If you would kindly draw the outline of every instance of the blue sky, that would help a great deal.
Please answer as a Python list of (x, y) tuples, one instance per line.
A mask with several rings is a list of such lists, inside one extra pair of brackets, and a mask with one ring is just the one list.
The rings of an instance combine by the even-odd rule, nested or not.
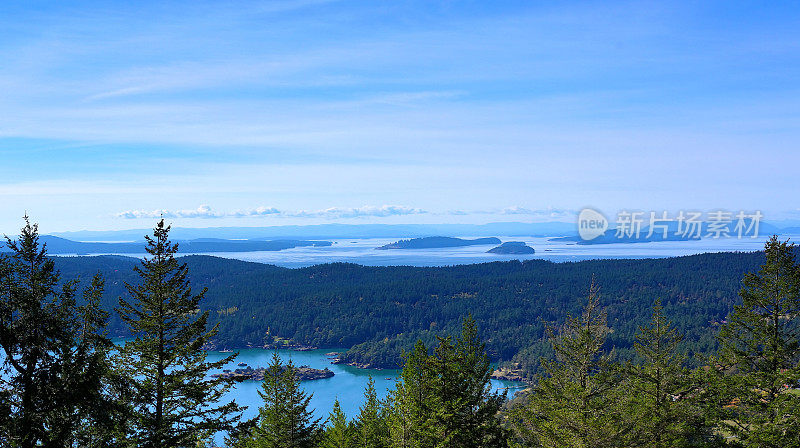
[(149, 227), (163, 210), (180, 226), (271, 225), (331, 222), (474, 222), (573, 219), (572, 212), (588, 205), (611, 212), (620, 209), (662, 210), (697, 209), (763, 210), (766, 219), (800, 218), (797, 169), (800, 155), (800, 6), (791, 2), (565, 2), (549, 5), (530, 2), (409, 1), (405, 2), (284, 0), (261, 2), (5, 2), (0, 17), (0, 232), (15, 232), (25, 210), (47, 231)]

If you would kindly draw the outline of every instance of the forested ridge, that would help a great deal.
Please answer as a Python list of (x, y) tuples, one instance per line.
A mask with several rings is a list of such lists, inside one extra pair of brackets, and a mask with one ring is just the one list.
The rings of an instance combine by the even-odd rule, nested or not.
[[(743, 273), (755, 271), (763, 261), (763, 252), (706, 254), (662, 259), (595, 260), (570, 263), (556, 263), (540, 260), (501, 262), (445, 267), (374, 267), (337, 263), (294, 269), (206, 256), (187, 256), (180, 259), (188, 265), (191, 284), (209, 287), (200, 307), (211, 312), (210, 321), (221, 324), (215, 342), (220, 349), (263, 345), (276, 337), (319, 347), (350, 348), (343, 360), (378, 367), (399, 367), (402, 350), (409, 350), (417, 339), (433, 342), (436, 335), (453, 334), (469, 312), (476, 318), (492, 359), (519, 361), (530, 373), (538, 367), (530, 361), (549, 350), (543, 337), (546, 323), (563, 321), (567, 314), (577, 312), (593, 275), (600, 288), (599, 301), (607, 309), (609, 324), (615, 331), (608, 336), (607, 345), (616, 348), (622, 359), (635, 357), (631, 342), (638, 327), (649, 321), (653, 300), (661, 298), (666, 316), (686, 338), (680, 349), (688, 354), (709, 352), (716, 347), (715, 330), (738, 301)], [(132, 268), (139, 260), (116, 256), (55, 258), (58, 267), (66, 279), (80, 276), (86, 280), (98, 271), (106, 277), (106, 289), (101, 306), (111, 312), (124, 291), (124, 283), (134, 280)], [(111, 334), (121, 335), (125, 329), (112, 311), (109, 326)]]

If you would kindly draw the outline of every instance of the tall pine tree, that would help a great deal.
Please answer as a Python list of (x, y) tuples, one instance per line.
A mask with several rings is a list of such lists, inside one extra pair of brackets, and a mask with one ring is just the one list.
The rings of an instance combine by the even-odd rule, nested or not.
[(630, 427), (626, 403), (627, 393), (623, 386), (623, 379), (620, 368), (613, 360), (613, 353), (604, 351), (604, 345), (610, 330), (606, 322), (606, 315), (599, 305), (599, 290), (593, 281), (590, 289), (588, 302), (579, 317), (570, 317), (557, 335), (551, 329), (550, 336), (557, 359), (542, 363), (547, 376), (541, 377), (529, 395), (527, 403), (514, 409), (513, 422), (516, 431), (524, 446), (563, 448), (567, 447), (598, 448), (625, 446)]
[(723, 431), (731, 434), (745, 446), (762, 447), (800, 447), (800, 396), (796, 393), (800, 378), (800, 266), (796, 261), (797, 247), (774, 236), (765, 245), (765, 263), (758, 273), (749, 273), (745, 275), (741, 292), (742, 304), (735, 307), (720, 331), (719, 338), (721, 346), (718, 358), (715, 362), (717, 377), (716, 387), (718, 402), (724, 412), (718, 419)]
[(260, 408), (255, 427), (248, 434), (244, 434), (234, 446), (250, 448), (314, 448), (321, 440), (323, 435), (320, 419), (314, 419), (312, 410), (308, 408), (312, 396), (305, 393), (301, 388), (296, 369), (290, 360), (286, 366), (282, 365), (280, 357), (275, 352), (271, 363), (265, 371), (263, 383), (259, 394), (265, 404)]
[(507, 434), (499, 419), (499, 412), (506, 399), (505, 395), (491, 392), (490, 378), (492, 370), (489, 359), (485, 352), (485, 346), (480, 340), (477, 333), (477, 324), (471, 315), (463, 320), (461, 336), (454, 342), (449, 338), (440, 338), (438, 345), (429, 361), (429, 366), (435, 378), (433, 388), (436, 399), (433, 414), (438, 434), (436, 447), (457, 446), (467, 448), (490, 448), (507, 446)]
[(193, 295), (187, 277), (188, 272), (185, 264), (179, 264), (175, 256), (179, 245), (171, 243), (168, 237), (170, 229), (161, 219), (155, 228), (153, 236), (147, 236), (147, 256), (135, 270), (141, 279), (139, 284), (127, 285), (129, 298), (120, 300), (119, 314), (135, 338), (127, 342), (122, 349), (121, 366), (133, 388), (131, 430), (132, 441), (139, 447), (154, 448), (170, 448), (193, 447), (216, 432), (230, 429), (240, 416), (240, 409), (234, 402), (220, 403), (224, 394), (231, 385), (230, 380), (219, 378), (209, 379), (209, 371), (220, 368), (234, 359), (235, 354), (215, 362), (207, 362), (204, 347), (216, 333), (217, 327), (207, 330), (208, 312), (200, 312), (199, 305), (205, 291)]
[(83, 293), (88, 302), (80, 307), (76, 302), (77, 281), (62, 282), (52, 260), (47, 257), (45, 245), (40, 245), (37, 225), (31, 225), (26, 215), (24, 226), (17, 240), (6, 239), (11, 253), (0, 258), (0, 345), (3, 351), (0, 379), (0, 407), (5, 415), (0, 418), (0, 441), (3, 445), (30, 448), (37, 446), (65, 447), (80, 443), (84, 428), (91, 427), (94, 436), (110, 442), (108, 434), (101, 434), (110, 427), (105, 416), (110, 414), (107, 398), (102, 392), (107, 365), (107, 352), (110, 342), (102, 334), (106, 316), (99, 310), (98, 300), (103, 288), (102, 280), (97, 276)]
[(327, 426), (324, 432), (321, 448), (357, 448), (357, 433), (352, 422), (348, 421), (347, 417), (342, 410), (338, 398), (334, 403), (333, 408), (327, 422)]
[(389, 434), (389, 429), (384, 406), (377, 396), (377, 392), (374, 385), (374, 380), (370, 376), (364, 395), (365, 401), (356, 420), (356, 426), (358, 433), (358, 446), (364, 448), (388, 448), (390, 439)]
[(471, 316), (464, 319), (461, 336), (454, 341), (451, 337), (441, 338), (432, 355), (420, 340), (408, 355), (395, 391), (390, 395), (389, 420), (392, 443), (396, 447), (446, 447), (483, 448), (507, 446), (507, 433), (501, 423), (499, 412), (505, 400), (505, 395), (491, 392), (490, 377), (492, 370), (482, 342), (478, 339), (476, 321)]
[(718, 437), (706, 423), (700, 406), (696, 406), (694, 398), (700, 391), (691, 373), (685, 366), (686, 356), (678, 352), (682, 337), (666, 318), (660, 300), (657, 300), (653, 308), (652, 319), (649, 325), (640, 328), (634, 346), (637, 353), (642, 359), (643, 363), (630, 366), (630, 379), (629, 386), (634, 424), (631, 438), (633, 446), (660, 448), (679, 447), (712, 446), (719, 442)]
[(428, 349), (422, 341), (418, 340), (411, 352), (405, 355), (405, 362), (394, 391), (390, 391), (388, 413), (388, 417), (392, 446), (396, 448), (412, 448), (433, 447), (436, 442), (436, 436), (432, 412), (434, 408), (434, 396), (433, 389), (434, 375), (429, 366), (429, 356)]

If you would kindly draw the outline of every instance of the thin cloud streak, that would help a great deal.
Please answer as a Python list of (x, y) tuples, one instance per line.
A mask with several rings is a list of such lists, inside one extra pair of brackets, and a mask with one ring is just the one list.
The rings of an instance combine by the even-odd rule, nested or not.
[(116, 218), (133, 219), (172, 218), (232, 218), (259, 217), (310, 218), (343, 219), (366, 217), (382, 218), (387, 217), (426, 214), (459, 216), (482, 215), (518, 215), (536, 218), (547, 218), (555, 220), (576, 217), (578, 210), (549, 207), (541, 209), (534, 209), (517, 206), (487, 210), (450, 210), (446, 212), (430, 212), (422, 209), (399, 205), (365, 206), (352, 208), (342, 207), (333, 207), (317, 210), (283, 210), (273, 207), (262, 206), (250, 209), (241, 209), (230, 212), (222, 212), (213, 210), (209, 205), (202, 205), (196, 209), (174, 210), (161, 209), (151, 210), (126, 210), (116, 214)]
[(456, 216), (483, 215), (520, 215), (538, 218), (550, 218), (554, 220), (558, 220), (568, 218), (573, 218), (578, 215), (578, 211), (573, 209), (565, 209), (553, 207), (549, 207), (541, 209), (535, 209), (518, 206), (506, 207), (508, 208), (496, 209), (470, 210), (448, 210), (445, 214)]
[(202, 205), (196, 209), (178, 210), (171, 211), (166, 209), (148, 210), (129, 210), (120, 212), (115, 215), (117, 218), (132, 219), (172, 218), (221, 218), (232, 217), (237, 218), (267, 216), (271, 216), (295, 218), (317, 218), (340, 219), (366, 217), (375, 217), (380, 218), (384, 217), (423, 214), (428, 212), (423, 210), (399, 205), (367, 206), (351, 208), (333, 207), (312, 211), (304, 210), (294, 211), (280, 210), (276, 208), (263, 206), (251, 209), (228, 212), (217, 212), (207, 205)]

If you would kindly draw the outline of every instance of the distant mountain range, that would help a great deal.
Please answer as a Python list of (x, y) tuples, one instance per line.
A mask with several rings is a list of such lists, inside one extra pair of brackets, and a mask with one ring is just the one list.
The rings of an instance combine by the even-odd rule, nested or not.
[[(175, 239), (192, 240), (203, 238), (244, 239), (250, 240), (269, 239), (307, 240), (320, 239), (395, 238), (415, 238), (442, 235), (483, 237), (500, 235), (505, 236), (517, 236), (540, 237), (576, 235), (576, 224), (569, 222), (523, 223), (518, 222), (500, 222), (477, 225), (473, 224), (328, 224), (296, 226), (244, 227), (222, 227), (200, 228), (173, 227), (170, 236)], [(92, 241), (117, 242), (143, 241), (143, 236), (152, 233), (152, 229), (133, 229), (135, 230), (58, 232), (53, 235), (75, 241), (94, 242)]]
[[(704, 226), (699, 238), (693, 235), (681, 235), (678, 229), (676, 222), (672, 222), (667, 225), (667, 235), (663, 238), (663, 229), (659, 228), (654, 230), (653, 234), (648, 238), (649, 226), (642, 226), (641, 230), (637, 236), (633, 235), (629, 236), (617, 236), (617, 228), (611, 228), (606, 230), (604, 234), (594, 239), (588, 240), (583, 240), (580, 236), (574, 235), (552, 238), (555, 241), (574, 241), (581, 245), (624, 243), (642, 243), (664, 241), (687, 241), (707, 239), (708, 231)], [(765, 238), (774, 234), (800, 234), (800, 227), (788, 228), (780, 228), (774, 225), (762, 222), (760, 223), (758, 232), (759, 238)], [(731, 230), (730, 235), (735, 238), (736, 233)], [(748, 238), (751, 234), (747, 234), (742, 238)]]
[(479, 245), (493, 245), (500, 244), (501, 240), (495, 237), (471, 239), (467, 239), (448, 237), (436, 236), (434, 237), (427, 237), (402, 240), (376, 248), (377, 250), (400, 249), (422, 249), (437, 248), (460, 247)]
[[(640, 238), (615, 238), (616, 229), (609, 229), (604, 236), (587, 242), (578, 237), (576, 223), (566, 222), (525, 223), (519, 222), (498, 222), (478, 225), (474, 224), (333, 224), (256, 227), (221, 227), (197, 228), (173, 227), (170, 236), (175, 240), (191, 242), (214, 242), (246, 240), (251, 243), (259, 241), (299, 241), (339, 239), (388, 238), (419, 238), (437, 236), (493, 237), (497, 236), (518, 237), (557, 237), (565, 241), (574, 241), (583, 244), (594, 244), (646, 242), (647, 227), (643, 226)], [(152, 233), (151, 229), (136, 229), (132, 230), (56, 232), (51, 235), (75, 242), (136, 243), (140, 248), (144, 241), (144, 235)], [(800, 234), (800, 225), (795, 221), (760, 222), (759, 237), (765, 237), (773, 234), (794, 235)], [(675, 223), (671, 223), (667, 241), (684, 240), (689, 238), (675, 237)], [(657, 237), (649, 241), (661, 241), (660, 233), (656, 232)], [(246, 251), (242, 244), (237, 250)], [(252, 249), (257, 250), (278, 250), (274, 249)]]
[[(176, 240), (179, 246), (179, 253), (247, 252), (256, 251), (277, 251), (297, 247), (316, 246), (329, 246), (333, 243), (326, 241), (290, 240), (273, 240), (269, 241), (257, 240), (228, 240), (208, 238), (190, 240)], [(145, 252), (145, 242), (80, 242), (49, 235), (40, 236), (40, 242), (47, 245), (48, 254), (141, 254)], [(0, 252), (6, 252), (10, 250), (4, 245), (0, 248)]]

